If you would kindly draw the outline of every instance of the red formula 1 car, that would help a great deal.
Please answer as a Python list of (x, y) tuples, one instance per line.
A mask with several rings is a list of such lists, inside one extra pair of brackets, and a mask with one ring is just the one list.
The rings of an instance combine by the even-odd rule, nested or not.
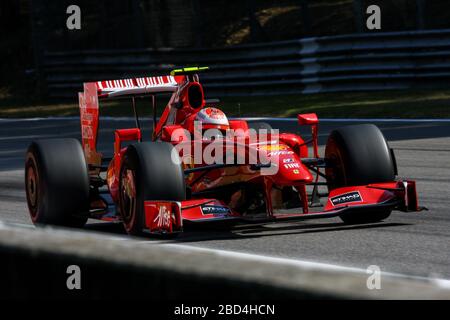
[[(243, 120), (228, 120), (224, 113), (212, 102), (206, 101), (198, 75), (201, 68), (186, 68), (173, 71), (170, 76), (151, 77), (84, 83), (84, 92), (79, 93), (82, 144), (75, 139), (57, 139), (34, 141), (27, 151), (25, 173), (27, 201), (32, 221), (37, 224), (50, 224), (77, 227), (83, 226), (89, 218), (111, 221), (122, 221), (128, 234), (175, 234), (181, 232), (186, 224), (269, 222), (333, 217), (338, 216), (346, 223), (370, 223), (386, 219), (393, 210), (419, 211), (415, 182), (407, 180), (396, 180), (397, 169), (394, 155), (379, 129), (373, 125), (354, 125), (332, 131), (328, 138), (324, 157), (318, 157), (318, 120), (316, 114), (299, 114), (298, 119), (299, 126), (311, 126), (312, 138), (306, 140), (295, 134), (278, 132), (265, 123), (248, 123)], [(114, 130), (114, 152), (111, 158), (97, 152), (97, 136), (99, 125), (99, 101), (120, 97), (131, 97), (136, 118), (136, 127)], [(143, 137), (135, 105), (135, 97), (150, 96), (153, 102), (153, 132), (151, 137)], [(155, 94), (171, 93), (171, 98), (157, 122)], [(219, 153), (227, 161), (220, 161)], [(318, 192), (326, 187), (328, 192)]]

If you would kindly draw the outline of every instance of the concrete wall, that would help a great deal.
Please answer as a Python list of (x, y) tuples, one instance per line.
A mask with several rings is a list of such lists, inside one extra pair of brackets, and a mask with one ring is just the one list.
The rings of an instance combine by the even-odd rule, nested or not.
[[(383, 290), (367, 290), (367, 275), (347, 271), (325, 270), (288, 263), (275, 263), (261, 258), (227, 255), (181, 246), (169, 246), (146, 241), (84, 232), (47, 228), (43, 229), (21, 228), (0, 224), (0, 298), (97, 298), (141, 298), (150, 300), (202, 301), (202, 302), (256, 300), (284, 301), (288, 299), (321, 299), (334, 298), (349, 299), (353, 298), (372, 299), (450, 299), (450, 289), (433, 282), (383, 276)], [(69, 265), (78, 265), (81, 270), (81, 290), (68, 290), (65, 283), (69, 276), (66, 272)]]

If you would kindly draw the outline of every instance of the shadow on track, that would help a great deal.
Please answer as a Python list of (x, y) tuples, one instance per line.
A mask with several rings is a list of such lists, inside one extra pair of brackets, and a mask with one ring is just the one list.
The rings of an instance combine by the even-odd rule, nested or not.
[[(130, 237), (130, 239), (148, 240), (150, 242), (157, 240), (165, 240), (169, 243), (181, 243), (198, 242), (216, 240), (227, 240), (248, 239), (277, 236), (306, 234), (354, 230), (400, 227), (400, 226), (411, 225), (406, 223), (396, 223), (382, 222), (369, 224), (353, 225), (349, 225), (338, 222), (330, 222), (328, 223), (306, 224), (283, 224), (278, 226), (274, 224), (242, 225), (238, 225), (234, 227), (223, 228), (217, 227), (197, 227), (193, 226), (186, 228), (184, 232), (174, 239), (166, 239), (163, 237), (153, 236), (138, 238), (134, 238)], [(127, 236), (121, 223), (93, 223), (86, 225), (85, 229), (105, 233)]]

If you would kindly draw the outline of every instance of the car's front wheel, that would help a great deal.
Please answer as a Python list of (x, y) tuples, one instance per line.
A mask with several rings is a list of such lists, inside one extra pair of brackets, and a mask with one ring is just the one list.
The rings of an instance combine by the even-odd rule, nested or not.
[[(395, 177), (395, 160), (385, 139), (379, 128), (374, 125), (367, 124), (349, 126), (337, 129), (330, 133), (326, 146), (325, 157), (331, 166), (326, 169), (327, 183), (330, 191), (340, 187), (366, 185), (372, 183), (377, 183), (394, 181)], [(340, 217), (345, 223), (351, 224), (376, 222), (388, 218), (391, 212), (391, 208), (383, 209), (367, 212), (348, 212)]]
[(124, 226), (127, 233), (134, 235), (141, 235), (145, 227), (144, 206), (144, 200), (160, 200), (181, 201), (186, 199), (186, 190), (183, 170), (180, 163), (172, 162), (172, 153), (174, 148), (171, 144), (162, 142), (144, 142), (129, 146), (123, 158), (120, 171), (119, 186), (119, 207)]

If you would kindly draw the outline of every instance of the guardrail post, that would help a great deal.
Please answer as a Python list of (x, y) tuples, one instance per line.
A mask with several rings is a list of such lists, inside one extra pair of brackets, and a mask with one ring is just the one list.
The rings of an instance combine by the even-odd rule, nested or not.
[(263, 38), (264, 33), (260, 24), (255, 15), (255, 8), (256, 10), (255, 1), (253, 0), (247, 0), (246, 2), (248, 15), (250, 30), (250, 38), (252, 42), (261, 41), (264, 37)]
[(200, 0), (193, 0), (193, 7), (195, 19), (194, 20), (194, 26), (195, 34), (194, 39), (193, 39), (196, 45), (196, 47), (203, 47), (203, 37), (204, 39), (203, 32), (203, 12), (202, 7), (199, 1)]
[(425, 0), (416, 0), (416, 5), (417, 23), (417, 29), (420, 30), (424, 29), (426, 28), (425, 13), (425, 9), (426, 3), (425, 5)]
[(362, 0), (353, 0), (353, 6), (354, 18), (356, 30), (359, 34), (360, 33), (364, 32), (364, 28), (363, 11), (363, 7)]
[(304, 32), (305, 34), (309, 34), (311, 31), (311, 22), (309, 9), (309, 5), (307, 0), (300, 0), (301, 14), (304, 28)]
[(144, 31), (145, 29), (143, 13), (143, 9), (141, 6), (142, 4), (140, 0), (133, 0), (132, 3), (132, 10), (133, 22), (134, 26), (133, 30), (135, 37), (135, 43), (136, 47), (141, 48), (145, 47), (144, 40)]
[(35, 72), (35, 76), (36, 86), (35, 88), (37, 97), (42, 98), (46, 95), (46, 82), (43, 67), (43, 49), (42, 45), (43, 41), (41, 24), (39, 24), (39, 17), (41, 16), (43, 7), (42, 5), (42, 1), (38, 0), (34, 0), (30, 2), (30, 14), (31, 34), (33, 50), (33, 55)]

